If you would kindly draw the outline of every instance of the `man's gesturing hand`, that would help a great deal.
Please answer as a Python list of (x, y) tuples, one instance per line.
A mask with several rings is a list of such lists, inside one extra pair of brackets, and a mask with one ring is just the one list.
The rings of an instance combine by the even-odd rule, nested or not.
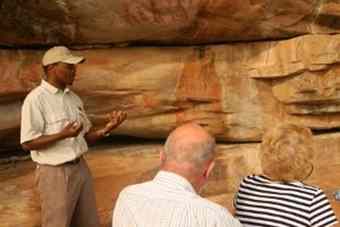
[(69, 123), (68, 123), (64, 129), (63, 129), (61, 133), (63, 134), (65, 138), (71, 137), (75, 137), (78, 136), (81, 131), (83, 127), (84, 126), (80, 123), (76, 121), (73, 122)]
[(114, 112), (110, 113), (108, 117), (109, 119), (108, 123), (105, 126), (103, 130), (103, 135), (109, 134), (112, 130), (120, 125), (126, 118), (127, 117), (127, 113), (123, 111), (112, 111)]

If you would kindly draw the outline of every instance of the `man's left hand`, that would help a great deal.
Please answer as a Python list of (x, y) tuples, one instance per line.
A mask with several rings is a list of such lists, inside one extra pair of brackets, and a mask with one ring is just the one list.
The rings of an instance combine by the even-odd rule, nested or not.
[(112, 130), (120, 125), (127, 117), (127, 113), (123, 111), (113, 111), (113, 112), (109, 114), (109, 120), (107, 124), (105, 126), (103, 130), (103, 135), (105, 135), (109, 134)]

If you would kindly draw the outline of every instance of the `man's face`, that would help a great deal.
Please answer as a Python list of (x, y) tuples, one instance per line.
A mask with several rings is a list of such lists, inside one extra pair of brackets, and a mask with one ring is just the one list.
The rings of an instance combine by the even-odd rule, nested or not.
[(76, 74), (76, 65), (72, 64), (62, 63), (58, 63), (56, 66), (56, 74), (59, 82), (66, 86), (67, 85), (72, 85)]

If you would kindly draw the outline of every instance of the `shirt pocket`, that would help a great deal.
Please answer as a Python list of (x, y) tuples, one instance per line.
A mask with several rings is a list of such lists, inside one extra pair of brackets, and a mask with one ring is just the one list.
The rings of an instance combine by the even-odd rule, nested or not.
[(85, 111), (84, 110), (81, 106), (78, 106), (77, 111), (78, 115), (77, 116), (77, 121), (78, 121), (83, 124), (83, 129), (81, 133), (82, 134), (86, 134), (89, 130), (91, 126), (91, 123), (88, 118)]
[(64, 128), (68, 124), (70, 120), (66, 113), (61, 112), (61, 113), (56, 112), (55, 114), (52, 114), (46, 117), (45, 134), (50, 135), (48, 134), (53, 134), (61, 132)]

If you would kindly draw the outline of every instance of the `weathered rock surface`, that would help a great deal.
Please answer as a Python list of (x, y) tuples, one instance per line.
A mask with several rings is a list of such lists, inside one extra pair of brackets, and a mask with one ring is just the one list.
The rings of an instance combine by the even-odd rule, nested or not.
[(196, 44), (219, 43), (229, 41), (248, 41), (266, 39), (282, 39), (304, 34), (315, 34), (338, 33), (340, 29), (340, 4), (338, 0), (282, 0), (278, 1), (258, 0), (245, 1), (241, 0), (184, 0), (176, 1), (154, 0), (135, 0), (95, 1), (97, 2), (78, 0), (39, 1), (7, 0), (1, 0), (0, 5), (0, 45), (9, 46), (28, 46), (61, 44), (86, 45), (120, 44), (124, 43), (155, 44)]
[[(81, 51), (77, 54), (86, 55), (87, 62), (79, 66), (78, 75), (74, 84), (74, 89), (82, 98), (89, 114), (96, 125), (105, 123), (105, 114), (115, 109), (122, 109), (128, 111), (128, 120), (113, 132), (117, 134), (147, 138), (165, 138), (169, 131), (178, 125), (188, 121), (196, 121), (204, 126), (221, 141), (260, 141), (263, 132), (266, 128), (284, 121), (301, 124), (317, 130), (340, 128), (339, 97), (340, 80), (338, 76), (340, 72), (340, 35), (308, 35), (284, 41), (263, 42), (200, 47), (172, 48), (118, 48)], [(18, 141), (21, 102), (27, 93), (40, 83), (41, 70), (40, 65), (41, 51), (11, 50), (0, 50), (0, 140), (5, 142), (0, 146), (13, 147)]]
[[(159, 166), (158, 148), (162, 145), (156, 144), (143, 145), (122, 146), (114, 145), (94, 148), (86, 157), (95, 180), (96, 195), (102, 226), (107, 226), (111, 219), (111, 213), (116, 199), (121, 189), (127, 185), (145, 181), (151, 179), (158, 170)], [(39, 226), (39, 220), (40, 210), (37, 196), (34, 191), (34, 164), (29, 160), (12, 165), (0, 165), (0, 218), (1, 226), (8, 227), (24, 226), (29, 227)], [(242, 145), (219, 145), (216, 165), (208, 184), (203, 191), (203, 196), (219, 203), (232, 211), (232, 202), (234, 194), (242, 177), (251, 174), (261, 172), (259, 157), (259, 144), (244, 144)], [(340, 188), (339, 176), (340, 158), (340, 133), (325, 135), (315, 137), (316, 150), (314, 170), (311, 176), (306, 183), (321, 187), (327, 194), (339, 218), (340, 212), (340, 203), (335, 201), (334, 192)]]

